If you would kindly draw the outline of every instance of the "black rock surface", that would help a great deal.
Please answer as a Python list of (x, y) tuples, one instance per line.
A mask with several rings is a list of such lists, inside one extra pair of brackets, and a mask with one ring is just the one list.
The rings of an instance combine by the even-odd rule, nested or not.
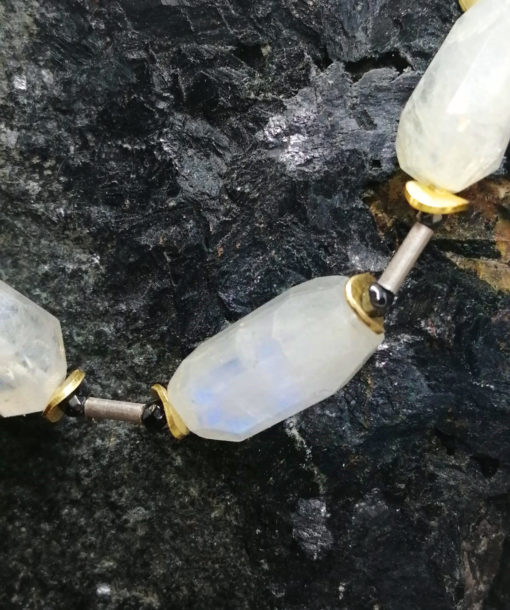
[[(409, 227), (410, 217), (393, 192), (401, 180), (393, 146), (399, 113), (419, 77), (460, 12), (454, 0), (417, 3), (406, 0), (119, 0), (2, 0), (0, 10), (0, 277), (60, 317), (70, 365), (84, 367), (95, 395), (146, 401), (151, 382), (168, 379), (180, 360), (201, 341), (295, 283), (320, 275), (381, 270)], [(128, 425), (67, 420), (53, 427), (38, 415), (0, 421), (0, 608), (371, 609), (506, 609), (510, 607), (510, 247), (510, 183), (503, 173), (474, 192), (479, 205), (464, 217), (449, 221), (411, 276), (388, 319), (386, 342), (362, 372), (339, 395), (239, 445), (191, 438), (179, 443)]]

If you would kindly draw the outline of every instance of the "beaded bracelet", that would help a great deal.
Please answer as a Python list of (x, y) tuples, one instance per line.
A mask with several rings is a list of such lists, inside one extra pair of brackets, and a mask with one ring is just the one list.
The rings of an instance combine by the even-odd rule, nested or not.
[(395, 147), (401, 168), (414, 179), (405, 185), (405, 198), (418, 213), (416, 222), (378, 281), (369, 272), (349, 278), (338, 276), (320, 277), (295, 286), (197, 347), (179, 366), (167, 387), (157, 383), (151, 387), (152, 399), (144, 404), (100, 399), (89, 396), (84, 383), (85, 372), (74, 369), (66, 379), (67, 365), (59, 320), (4, 283), (0, 282), (1, 363), (0, 368), (0, 416), (7, 417), (41, 411), (53, 423), (65, 415), (143, 423), (150, 428), (168, 428), (175, 438), (181, 438), (190, 432), (209, 439), (241, 441), (327, 398), (344, 386), (372, 355), (384, 339), (383, 317), (443, 216), (466, 210), (469, 202), (456, 194), (495, 171), (500, 165), (510, 139), (510, 111), (506, 95), (510, 88), (510, 0), (459, 0), (466, 13), (456, 23), (402, 111)]

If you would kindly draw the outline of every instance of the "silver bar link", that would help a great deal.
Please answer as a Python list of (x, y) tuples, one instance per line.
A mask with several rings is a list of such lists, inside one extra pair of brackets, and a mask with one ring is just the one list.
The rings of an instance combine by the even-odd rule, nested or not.
[(144, 404), (90, 397), (85, 401), (84, 408), (84, 413), (85, 417), (96, 419), (106, 419), (130, 422), (140, 424), (142, 420), (142, 416), (145, 406)]
[(391, 260), (386, 269), (378, 280), (378, 284), (394, 294), (396, 294), (423, 251), (429, 242), (434, 233), (432, 229), (419, 222), (416, 222)]

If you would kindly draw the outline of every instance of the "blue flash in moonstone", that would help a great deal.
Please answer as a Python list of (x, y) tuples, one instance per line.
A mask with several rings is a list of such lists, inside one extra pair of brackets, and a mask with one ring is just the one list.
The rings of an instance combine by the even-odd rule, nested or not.
[(235, 441), (243, 440), (276, 423), (333, 394), (355, 374), (382, 341), (383, 335), (374, 333), (359, 319), (346, 301), (345, 288), (347, 277), (333, 276), (315, 279), (290, 289), (201, 345), (183, 361), (171, 380), (168, 389), (172, 403), (190, 430), (207, 438)]

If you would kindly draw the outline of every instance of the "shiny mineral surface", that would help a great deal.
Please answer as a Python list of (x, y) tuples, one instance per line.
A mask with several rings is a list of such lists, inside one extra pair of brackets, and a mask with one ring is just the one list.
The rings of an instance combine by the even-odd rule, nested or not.
[[(146, 400), (150, 382), (167, 382), (181, 360), (202, 341), (291, 286), (317, 276), (381, 271), (413, 220), (400, 194), (404, 178), (397, 170), (394, 142), (400, 110), (460, 11), (455, 2), (317, 0), (313, 2), (176, 1), (9, 0), (0, 4), (0, 277), (61, 320), (69, 362), (86, 369), (95, 395)], [(510, 400), (510, 185), (507, 161), (499, 175), (471, 189), (472, 211), (445, 223), (404, 288), (386, 324), (386, 339), (375, 356), (343, 392), (240, 445), (189, 438), (181, 443), (127, 425), (66, 420), (53, 428), (37, 415), (0, 421), (0, 606), (8, 608), (83, 608), (412, 609), (509, 608), (510, 554)]]

